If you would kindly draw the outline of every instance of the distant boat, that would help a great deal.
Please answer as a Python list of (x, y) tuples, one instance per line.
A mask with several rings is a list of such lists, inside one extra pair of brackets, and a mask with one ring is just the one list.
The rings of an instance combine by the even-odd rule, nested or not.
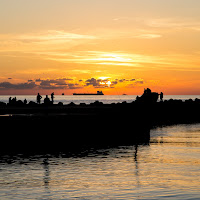
[(104, 95), (102, 91), (97, 91), (97, 93), (73, 93), (73, 95)]
[(124, 94), (122, 95), (126, 95), (128, 94)]
[(61, 94), (64, 95), (64, 93)]

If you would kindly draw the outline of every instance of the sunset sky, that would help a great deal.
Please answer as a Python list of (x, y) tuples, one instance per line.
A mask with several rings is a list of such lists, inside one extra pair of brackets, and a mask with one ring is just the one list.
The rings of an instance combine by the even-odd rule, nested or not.
[(76, 0), (0, 0), (0, 94), (34, 94), (38, 93), (47, 94), (53, 92), (57, 94), (65, 93), (70, 95), (74, 92), (95, 92), (100, 89), (106, 94), (141, 94), (145, 88), (149, 87), (154, 91), (166, 94), (200, 94), (200, 0)]

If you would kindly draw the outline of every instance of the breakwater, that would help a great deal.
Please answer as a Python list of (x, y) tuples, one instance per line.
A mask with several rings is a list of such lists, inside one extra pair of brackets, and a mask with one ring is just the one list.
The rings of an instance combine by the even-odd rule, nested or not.
[(0, 107), (1, 140), (2, 138), (1, 152), (17, 152), (21, 153), (28, 152), (57, 152), (73, 150), (86, 147), (91, 147), (121, 145), (130, 145), (138, 143), (148, 143), (150, 138), (150, 129), (154, 126), (159, 126), (183, 123), (191, 123), (200, 122), (200, 99), (183, 101), (179, 100), (169, 100), (161, 102), (148, 103), (140, 102), (122, 103), (104, 104), (97, 101), (88, 105), (84, 104), (76, 105), (72, 103), (64, 106), (62, 103), (47, 105), (43, 104), (39, 105), (34, 103), (29, 104), (11, 105), (2, 103)]

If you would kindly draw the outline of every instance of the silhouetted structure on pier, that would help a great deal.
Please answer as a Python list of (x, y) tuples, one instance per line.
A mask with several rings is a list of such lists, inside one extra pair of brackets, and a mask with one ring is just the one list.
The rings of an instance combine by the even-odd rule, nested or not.
[(158, 100), (159, 94), (155, 92), (150, 92), (152, 91), (148, 88), (143, 90), (145, 91), (144, 92), (142, 96), (140, 97), (137, 96), (136, 101), (137, 102), (151, 103), (159, 101)]

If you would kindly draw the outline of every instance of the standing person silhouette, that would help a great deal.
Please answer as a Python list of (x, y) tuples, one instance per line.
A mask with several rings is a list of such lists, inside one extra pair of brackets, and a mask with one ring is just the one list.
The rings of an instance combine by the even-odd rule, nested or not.
[(54, 91), (51, 95), (51, 100), (53, 104), (54, 101)]
[(41, 102), (42, 97), (38, 92), (37, 99), (37, 103), (40, 104)]
[(160, 101), (163, 101), (163, 93), (161, 91), (160, 96)]

